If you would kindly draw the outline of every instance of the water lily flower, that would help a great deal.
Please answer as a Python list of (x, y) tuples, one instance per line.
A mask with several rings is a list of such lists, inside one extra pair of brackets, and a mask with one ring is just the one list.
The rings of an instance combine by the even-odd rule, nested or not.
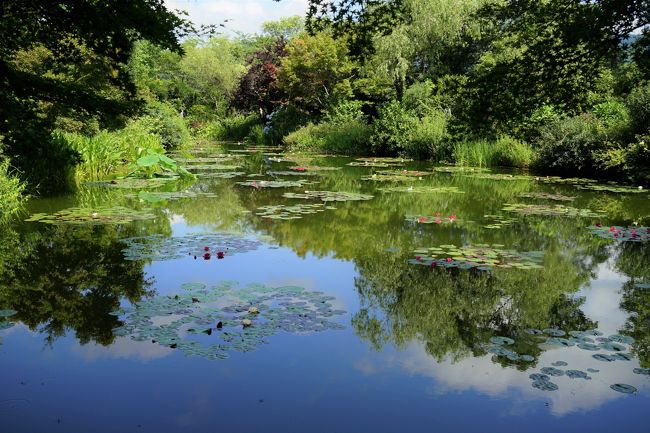
[(456, 215), (451, 215), (450, 217), (449, 215), (449, 220), (452, 221), (456, 220), (457, 219)]
[(599, 221), (597, 224), (596, 222), (596, 227), (600, 227), (598, 228), (602, 227), (602, 225)]
[(417, 222), (419, 223), (423, 223), (427, 221), (427, 218), (425, 217), (422, 217), (418, 218)]
[(447, 263), (450, 263), (454, 260), (450, 257), (447, 257), (446, 260)]
[(217, 258), (219, 259), (223, 259), (225, 257), (225, 253), (221, 251), (217, 252)]
[(440, 212), (436, 212), (435, 215), (435, 216), (440, 217), (441, 215), (441, 213)]
[(302, 167), (295, 167), (294, 170), (300, 172), (305, 172), (306, 170), (306, 168)]
[(609, 230), (609, 232), (615, 232), (617, 231), (616, 227), (612, 226), (611, 226)]
[(253, 181), (251, 185), (255, 188), (259, 188), (259, 186), (256, 181)]
[(422, 257), (421, 256), (417, 256), (414, 258), (418, 261), (421, 261), (422, 259)]
[(211, 258), (211, 254), (209, 253), (205, 253), (203, 256), (204, 260), (209, 260)]
[(441, 219), (439, 218), (437, 218), (435, 222), (437, 224), (441, 224)]
[(430, 267), (437, 267), (437, 261), (436, 263), (435, 261), (431, 263)]
[(207, 251), (205, 252), (209, 251), (209, 247), (207, 246), (205, 246), (204, 249), (204, 251)]

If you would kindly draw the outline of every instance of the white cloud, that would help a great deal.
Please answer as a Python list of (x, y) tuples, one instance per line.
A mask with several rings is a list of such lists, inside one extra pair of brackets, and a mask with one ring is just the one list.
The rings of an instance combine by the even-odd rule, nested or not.
[(282, 17), (297, 15), (304, 16), (307, 10), (308, 0), (282, 0), (278, 2), (271, 0), (164, 0), (169, 9), (180, 9), (188, 12), (190, 20), (197, 24), (218, 24), (228, 19), (226, 30), (233, 32), (253, 33), (259, 32), (261, 25), (264, 21), (276, 20)]

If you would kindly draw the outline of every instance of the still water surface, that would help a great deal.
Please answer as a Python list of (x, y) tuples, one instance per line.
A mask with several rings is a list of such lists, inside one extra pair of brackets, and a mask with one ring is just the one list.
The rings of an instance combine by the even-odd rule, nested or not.
[[(86, 185), (72, 195), (31, 201), (29, 213), (52, 213), (79, 206), (90, 224), (17, 223), (0, 234), (0, 309), (9, 317), (0, 320), (0, 431), (5, 432), (419, 432), (489, 432), (650, 431), (650, 244), (643, 230), (619, 235), (637, 242), (610, 240), (609, 226), (650, 225), (650, 193), (608, 190), (580, 180), (570, 183), (520, 174), (434, 170), (432, 165), (403, 161), (381, 161), (390, 167), (350, 166), (351, 158), (319, 157), (288, 160), (268, 152), (236, 152), (216, 158), (209, 155), (228, 153), (226, 148), (203, 148), (181, 156), (199, 178), (195, 183), (167, 182), (152, 189)], [(119, 224), (103, 224), (104, 209), (118, 206), (142, 211), (143, 219)], [(321, 201), (321, 197), (282, 196), (307, 190), (359, 193), (350, 201)], [(294, 206), (282, 218), (271, 218), (286, 209), (259, 209), (271, 205)], [(303, 180), (315, 182), (294, 187), (269, 182)]]

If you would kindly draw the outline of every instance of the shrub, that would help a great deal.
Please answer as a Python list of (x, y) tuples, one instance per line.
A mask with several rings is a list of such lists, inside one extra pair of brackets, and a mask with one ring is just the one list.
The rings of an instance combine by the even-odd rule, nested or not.
[(631, 122), (630, 113), (627, 107), (623, 103), (613, 100), (611, 100), (595, 105), (592, 110), (594, 117), (600, 121), (602, 127), (602, 131), (604, 135), (613, 140), (623, 139), (631, 130)]
[(9, 161), (5, 159), (0, 159), (0, 223), (6, 222), (16, 213), (21, 209), (26, 198), (24, 194), (25, 185), (21, 183), (18, 177), (11, 173), (10, 168)]
[(246, 116), (241, 114), (236, 114), (217, 120), (208, 122), (201, 133), (203, 137), (214, 140), (233, 140), (240, 141), (245, 139), (249, 134), (251, 130), (255, 125), (259, 125), (258, 117), (254, 115), (250, 115)]
[(460, 142), (455, 145), (453, 151), (454, 160), (458, 165), (483, 167), (490, 166), (517, 167), (522, 168), (530, 166), (533, 162), (534, 158), (534, 152), (531, 147), (527, 144), (509, 136), (501, 136), (494, 141), (484, 140), (479, 140)]
[(530, 116), (523, 120), (517, 129), (516, 134), (519, 137), (529, 142), (536, 140), (539, 136), (539, 132), (541, 128), (551, 123), (559, 121), (562, 117), (562, 112), (553, 105), (544, 104), (533, 111)]
[(325, 122), (315, 125), (311, 123), (287, 135), (284, 140), (288, 147), (292, 150), (304, 150), (318, 152), (327, 152), (351, 154), (359, 154), (367, 152), (367, 145), (370, 135), (371, 129), (364, 121), (358, 120), (347, 120), (349, 121), (331, 122)]
[(310, 121), (310, 117), (308, 113), (290, 104), (281, 107), (267, 116), (268, 121), (264, 129), (267, 139), (270, 144), (280, 144), (287, 135), (305, 125)]
[(190, 142), (191, 136), (183, 118), (170, 103), (157, 102), (148, 105), (146, 109), (146, 114), (132, 121), (149, 132), (155, 134), (159, 137), (165, 149), (170, 150), (178, 148)]
[(638, 182), (650, 183), (650, 135), (638, 136), (636, 141), (628, 147), (625, 152), (624, 163), (624, 171), (630, 180)]
[(449, 137), (447, 130), (447, 116), (440, 110), (428, 109), (427, 114), (420, 118), (413, 110), (409, 110), (402, 104), (396, 101), (392, 101), (379, 109), (379, 116), (373, 124), (372, 146), (374, 151), (380, 153), (398, 153), (422, 159), (431, 158), (438, 160), (446, 159), (449, 153), (448, 143)]
[(540, 169), (563, 173), (593, 173), (595, 168), (595, 153), (607, 151), (607, 143), (601, 131), (601, 124), (594, 116), (586, 114), (557, 120), (540, 128), (539, 136), (536, 142), (537, 157), (536, 166)]
[(266, 140), (266, 137), (264, 133), (264, 127), (259, 124), (255, 124), (250, 130), (246, 138), (248, 142), (256, 144), (264, 144)]
[(629, 110), (632, 124), (631, 127), (634, 133), (639, 134), (645, 134), (650, 132), (650, 81), (644, 85), (634, 88), (628, 96), (625, 102)]

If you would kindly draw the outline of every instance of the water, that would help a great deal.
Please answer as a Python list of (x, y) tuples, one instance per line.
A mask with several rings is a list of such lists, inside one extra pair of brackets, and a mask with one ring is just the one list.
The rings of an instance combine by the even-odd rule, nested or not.
[[(382, 170), (432, 170), (426, 163), (400, 162), (389, 168), (352, 167), (350, 158), (321, 157), (295, 162), (275, 162), (260, 153), (240, 153), (220, 165), (239, 165), (239, 176), (228, 179), (204, 177), (192, 185), (170, 182), (153, 191), (193, 191), (197, 196), (165, 200), (130, 189), (87, 185), (71, 196), (31, 201), (29, 212), (50, 214), (71, 207), (93, 208), (121, 206), (146, 211), (156, 217), (124, 224), (64, 225), (24, 222), (3, 230), (0, 242), (0, 309), (16, 310), (0, 332), (0, 423), (2, 432), (201, 432), (234, 430), (250, 432), (540, 431), (647, 431), (650, 424), (650, 376), (633, 372), (650, 366), (650, 254), (648, 242), (612, 242), (589, 231), (588, 225), (650, 225), (650, 200), (647, 193), (596, 191), (534, 177), (496, 177), (475, 171), (414, 176), (408, 181), (360, 180)], [(305, 190), (344, 191), (372, 195), (370, 200), (323, 203), (298, 219), (271, 219), (255, 215), (266, 205), (318, 204), (322, 201), (282, 197), (285, 192), (301, 193)], [(284, 171), (295, 165), (338, 167), (314, 176), (275, 176), (281, 180), (309, 179), (318, 183), (292, 188), (265, 188), (266, 171)], [(502, 209), (512, 203), (560, 205), (604, 214), (600, 216), (523, 215)], [(460, 247), (475, 245), (495, 263), (519, 263), (528, 256), (530, 266), (478, 270), (444, 266), (471, 266)], [(529, 376), (564, 360), (556, 369), (582, 371), (590, 378), (548, 377), (558, 390), (535, 389)], [(545, 343), (547, 337), (527, 334), (527, 329), (587, 332), (559, 337), (570, 347)], [(123, 239), (153, 235), (154, 246), (130, 257)], [(603, 348), (605, 337), (616, 334), (633, 337), (621, 342), (620, 352)], [(203, 242), (212, 245), (208, 261), (196, 233), (229, 233)], [(447, 245), (432, 268), (427, 254), (413, 250)], [(547, 196), (521, 197), (521, 193), (544, 193), (572, 197), (571, 201), (552, 201)], [(609, 386), (620, 383), (636, 387), (635, 394), (619, 393)], [(497, 345), (489, 342), (495, 335), (513, 338), (514, 344)], [(442, 192), (418, 193), (420, 187), (456, 187)], [(389, 192), (377, 189), (411, 185), (415, 191)], [(175, 314), (156, 314), (161, 303), (171, 304)], [(223, 150), (205, 149), (192, 151), (197, 158)], [(594, 359), (594, 353), (615, 357), (611, 362)], [(235, 184), (256, 179), (257, 188)], [(516, 255), (504, 259), (501, 250), (512, 250)], [(280, 294), (287, 286), (303, 288)], [(241, 305), (239, 313), (223, 307)], [(223, 259), (216, 258), (219, 249), (227, 252)], [(253, 326), (241, 325), (247, 317)]]

